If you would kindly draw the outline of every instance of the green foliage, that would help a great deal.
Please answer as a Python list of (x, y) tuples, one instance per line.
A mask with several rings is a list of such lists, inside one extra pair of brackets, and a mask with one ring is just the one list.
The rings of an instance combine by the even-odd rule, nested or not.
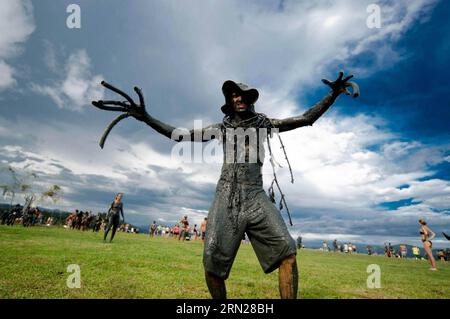
[(61, 196), (62, 190), (60, 186), (55, 184), (56, 185), (51, 185), (47, 190), (43, 192), (41, 198), (43, 199), (47, 198), (51, 198), (54, 203), (58, 203), (57, 202)]
[[(16, 194), (19, 193), (23, 194), (25, 198), (32, 198), (34, 202), (35, 194), (35, 190), (33, 187), (33, 180), (38, 178), (38, 175), (34, 172), (28, 170), (31, 165), (25, 165), (22, 171), (18, 171), (9, 165), (2, 168), (0, 171), (7, 171), (10, 176), (10, 183), (4, 185), (0, 185), (0, 187), (3, 191), (2, 192), (3, 197), (10, 197), (11, 202), (11, 206)], [(57, 203), (60, 198), (62, 193), (62, 188), (58, 185), (50, 185), (46, 190), (41, 193), (40, 198), (41, 201), (47, 198), (52, 199), (53, 203)]]

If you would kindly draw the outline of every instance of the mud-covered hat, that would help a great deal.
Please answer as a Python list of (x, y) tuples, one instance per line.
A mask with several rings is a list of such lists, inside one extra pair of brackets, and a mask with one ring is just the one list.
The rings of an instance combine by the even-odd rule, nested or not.
[(253, 105), (257, 100), (259, 96), (259, 92), (254, 88), (252, 88), (247, 85), (243, 83), (238, 83), (228, 80), (224, 82), (222, 89), (225, 99), (225, 104), (221, 108), (222, 112), (226, 114), (230, 114), (234, 111), (232, 106), (231, 99), (231, 93), (239, 93), (242, 97), (244, 102), (249, 105), (250, 110), (254, 111)]

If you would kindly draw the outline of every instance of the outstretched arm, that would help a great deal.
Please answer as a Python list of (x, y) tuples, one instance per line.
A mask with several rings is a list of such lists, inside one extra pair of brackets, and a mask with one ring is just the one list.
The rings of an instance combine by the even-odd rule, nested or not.
[(320, 101), (301, 115), (283, 119), (271, 119), (271, 122), (274, 127), (279, 129), (279, 132), (289, 131), (304, 126), (311, 125), (325, 113), (335, 101), (340, 94), (344, 93), (348, 95), (352, 94), (346, 88), (352, 86), (353, 92), (353, 96), (355, 97), (359, 96), (359, 89), (356, 83), (347, 81), (353, 77), (353, 74), (343, 79), (343, 72), (340, 73), (336, 81), (322, 80), (326, 85), (331, 86), (331, 91)]
[(159, 133), (178, 142), (185, 140), (184, 135), (191, 141), (200, 142), (205, 142), (217, 137), (220, 131), (220, 123), (215, 124), (199, 129), (192, 129), (188, 131), (183, 132), (170, 125), (160, 121), (147, 113), (146, 113), (142, 119), (140, 119)]
[(217, 137), (220, 132), (220, 124), (215, 124), (204, 128), (187, 131), (178, 130), (174, 127), (170, 125), (158, 120), (146, 112), (143, 94), (140, 89), (136, 87), (134, 89), (139, 98), (139, 104), (136, 104), (131, 97), (119, 89), (103, 81), (101, 81), (102, 85), (125, 98), (127, 101), (106, 101), (100, 100), (91, 102), (94, 106), (102, 110), (123, 112), (122, 114), (112, 121), (106, 129), (99, 143), (102, 149), (108, 135), (114, 126), (122, 120), (130, 116), (145, 123), (154, 129), (159, 133), (178, 142), (185, 140), (187, 139), (184, 137), (189, 137), (191, 141), (200, 141), (205, 142)]

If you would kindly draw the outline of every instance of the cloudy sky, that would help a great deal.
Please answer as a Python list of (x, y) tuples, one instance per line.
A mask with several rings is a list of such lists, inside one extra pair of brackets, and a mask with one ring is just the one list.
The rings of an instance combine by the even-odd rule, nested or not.
[[(294, 172), (295, 183), (290, 185), (288, 171), (279, 152), (275, 155), (283, 167), (277, 170), (294, 219), (293, 236), (301, 233), (306, 240), (331, 239), (419, 244), (417, 219), (424, 218), (438, 235), (437, 246), (446, 244), (440, 231), (450, 231), (450, 92), (446, 70), (450, 70), (450, 7), (437, 0), (369, 1), (180, 1), (50, 1), (0, 0), (0, 164), (21, 170), (25, 168), (38, 174), (37, 188), (56, 182), (63, 187), (63, 196), (57, 205), (45, 202), (40, 205), (68, 210), (76, 209), (104, 211), (117, 191), (124, 192), (125, 212), (128, 222), (143, 225), (157, 219), (162, 223), (174, 223), (186, 212), (194, 222), (199, 222), (208, 212), (220, 171), (220, 163), (186, 163), (170, 156), (174, 142), (131, 118), (121, 122), (112, 132), (103, 150), (97, 145), (103, 130), (115, 115), (92, 107), (90, 100), (116, 97), (98, 84), (103, 79), (131, 93), (134, 85), (140, 86), (146, 97), (148, 112), (157, 118), (178, 127), (192, 128), (196, 119), (208, 124), (221, 122), (223, 98), (220, 88), (224, 80), (230, 79), (251, 84), (259, 89), (261, 95), (256, 108), (274, 119), (301, 114), (328, 93), (321, 78), (334, 78), (340, 70), (354, 74), (363, 94), (357, 100), (343, 95), (315, 125), (282, 134)], [(66, 7), (75, 2), (81, 7), (81, 29), (68, 29)], [(381, 28), (369, 28), (367, 6), (372, 3), (378, 4), (381, 10)], [(271, 169), (267, 162), (263, 171), (266, 188), (271, 179)], [(2, 185), (9, 177), (2, 172)]]

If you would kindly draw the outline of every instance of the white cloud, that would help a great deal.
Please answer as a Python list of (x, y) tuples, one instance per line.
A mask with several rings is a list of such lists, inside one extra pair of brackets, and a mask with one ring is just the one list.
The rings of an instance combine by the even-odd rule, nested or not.
[[(83, 106), (89, 105), (92, 100), (102, 99), (104, 91), (100, 83), (104, 78), (100, 75), (92, 75), (90, 69), (90, 60), (85, 50), (78, 50), (70, 55), (66, 61), (64, 78), (60, 81), (56, 81), (53, 85), (44, 85), (33, 83), (31, 87), (34, 92), (48, 96), (56, 103), (58, 107), (76, 111), (82, 110)], [(51, 67), (55, 65), (54, 57), (50, 55), (48, 63)]]
[(410, 150), (415, 149), (421, 147), (421, 144), (417, 142), (403, 142), (395, 141), (395, 142), (388, 144), (383, 145), (383, 149), (382, 150), (385, 156), (391, 159), (395, 159), (403, 157), (408, 154)]
[(57, 53), (55, 46), (52, 42), (48, 40), (44, 40), (43, 42), (44, 50), (45, 48), (43, 59), (45, 64), (52, 72), (56, 73), (58, 69), (60, 64), (58, 60)]
[[(413, 198), (414, 201), (442, 202), (441, 196), (450, 197), (450, 182), (438, 179), (420, 180), (432, 176), (435, 172), (429, 168), (429, 158), (416, 155), (435, 153), (440, 153), (439, 159), (434, 159), (433, 165), (444, 161), (444, 152), (449, 149), (449, 145), (442, 145), (440, 151), (438, 146), (425, 145), (415, 141), (403, 142), (386, 128), (375, 126), (379, 120), (364, 116), (324, 118), (313, 126), (281, 134), (294, 172), (295, 183), (290, 185), (287, 169), (280, 169), (279, 173), (285, 189), (287, 198), (292, 200), (291, 206), (298, 207), (300, 212), (306, 209), (331, 209), (339, 210), (342, 216), (349, 215), (362, 208), (372, 209), (381, 203)], [(284, 164), (283, 155), (280, 148), (273, 147), (277, 161)], [(267, 163), (265, 170), (269, 183), (270, 167)]]
[[(158, 61), (152, 64), (151, 74), (164, 74), (164, 78), (151, 77), (147, 86), (156, 92), (165, 92), (168, 84), (176, 93), (176, 97), (159, 101), (154, 93), (154, 101), (176, 109), (181, 101), (192, 106), (197, 115), (212, 114), (211, 106), (221, 103), (220, 86), (225, 79), (233, 79), (257, 86), (261, 93), (257, 109), (268, 114), (288, 114), (299, 113), (296, 98), (312, 87), (316, 88), (321, 86), (320, 78), (327, 76), (332, 77), (338, 73), (334, 66), (340, 61), (344, 63), (347, 72), (353, 72), (356, 76), (355, 80), (387, 67), (402, 58), (402, 54), (393, 50), (391, 45), (407, 30), (422, 20), (433, 8), (436, 0), (390, 1), (381, 3), (383, 24), (381, 29), (370, 29), (365, 25), (368, 14), (365, 8), (374, 1), (284, 1), (284, 9), (276, 11), (265, 3), (258, 1), (212, 1), (197, 7), (189, 2), (180, 3), (175, 1), (139, 3), (138, 10), (146, 19), (148, 26), (136, 31), (136, 38), (148, 38), (154, 41), (140, 43), (143, 49), (136, 53), (140, 61)], [(355, 55), (366, 51), (373, 54), (375, 60), (372, 66), (356, 67), (351, 58)]]
[[(182, 206), (191, 205), (192, 214), (203, 216), (204, 211), (192, 207), (208, 207), (209, 201), (208, 195), (201, 192), (201, 188), (205, 187), (212, 190), (218, 178), (219, 169), (208, 170), (208, 165), (200, 164), (192, 165), (172, 160), (171, 154), (158, 152), (148, 143), (132, 143), (118, 134), (111, 135), (105, 148), (101, 151), (96, 140), (99, 130), (93, 127), (86, 127), (81, 131), (73, 124), (48, 122), (37, 131), (32, 129), (32, 122), (20, 119), (17, 123), (6, 122), (0, 119), (5, 132), (21, 131), (26, 137), (30, 132), (34, 132), (34, 140), (22, 146), (14, 145), (0, 145), (0, 157), (7, 161), (3, 163), (15, 168), (33, 170), (46, 179), (64, 187), (65, 197), (55, 207), (69, 210), (80, 205), (90, 205), (89, 209), (101, 210), (104, 203), (98, 202), (96, 198), (89, 196), (78, 203), (71, 198), (83, 193), (102, 192), (116, 193), (118, 189), (130, 196), (142, 194), (144, 202), (150, 201), (145, 196), (150, 193), (173, 195), (169, 203), (164, 204), (167, 198), (162, 197), (151, 203), (151, 207), (133, 204), (138, 207), (126, 211), (141, 216), (143, 211), (153, 216), (170, 213), (165, 220), (173, 220), (174, 214), (178, 214)], [(195, 188), (186, 182), (195, 178)], [(101, 179), (101, 183), (93, 182)], [(4, 136), (9, 138), (12, 134)]]
[(13, 68), (4, 62), (5, 61), (0, 60), (0, 89), (8, 88), (16, 83), (16, 81), (13, 77), (13, 72), (14, 72)]
[(388, 40), (390, 39), (397, 40), (413, 25), (426, 21), (431, 11), (439, 0), (414, 0), (412, 1), (394, 1), (381, 4), (382, 26), (377, 33), (369, 36), (358, 44), (354, 50), (355, 54), (362, 52), (368, 44), (382, 40)]
[(15, 72), (14, 68), (6, 63), (5, 60), (12, 58), (20, 54), (21, 48), (21, 44), (26, 41), (35, 28), (33, 17), (31, 1), (25, 0), (4, 0), (0, 2), (0, 67), (0, 90), (6, 89), (12, 86), (16, 83), (16, 79), (14, 78)]

